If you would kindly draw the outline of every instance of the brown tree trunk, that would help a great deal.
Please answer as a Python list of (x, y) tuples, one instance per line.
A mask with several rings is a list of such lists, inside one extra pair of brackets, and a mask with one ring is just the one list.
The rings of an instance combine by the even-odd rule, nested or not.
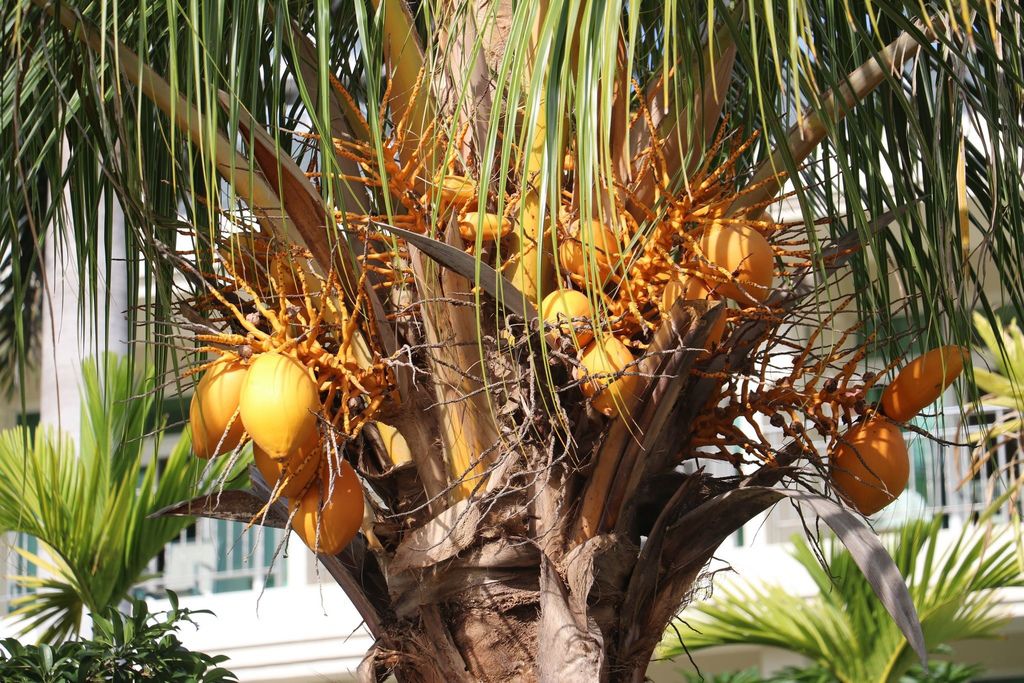
[[(499, 538), (469, 552), (470, 557), (419, 572), (414, 576), (393, 577), (391, 589), (396, 614), (384, 627), (387, 633), (371, 653), (378, 674), (394, 673), (399, 681), (428, 682), (482, 681), (487, 683), (560, 681), (585, 683), (643, 681), (650, 657), (675, 609), (623, 610), (623, 603), (636, 568), (637, 548), (626, 539), (607, 536), (592, 540), (554, 563), (530, 541)], [(665, 623), (651, 624), (648, 620), (657, 611)], [(688, 574), (692, 585), (704, 563)], [(642, 625), (632, 622), (637, 616)]]

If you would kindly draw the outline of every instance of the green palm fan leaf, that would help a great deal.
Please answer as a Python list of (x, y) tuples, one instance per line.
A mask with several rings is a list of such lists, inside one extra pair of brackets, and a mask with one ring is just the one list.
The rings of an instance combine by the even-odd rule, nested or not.
[[(821, 556), (804, 538), (796, 538), (793, 556), (814, 582), (818, 592), (812, 599), (794, 594), (780, 587), (743, 582), (720, 592), (712, 601), (695, 606), (694, 613), (677, 626), (686, 649), (691, 651), (728, 644), (757, 644), (789, 650), (810, 659), (841, 682), (895, 682), (917, 663), (903, 635), (890, 619), (848, 553), (834, 541), (826, 542)], [(943, 534), (941, 518), (930, 522), (913, 522), (888, 535), (887, 546), (909, 587), (929, 652), (941, 653), (947, 643), (966, 639), (995, 637), (1008, 619), (996, 597), (999, 589), (1024, 585), (1024, 574), (1014, 551), (1015, 543), (1010, 530), (987, 525), (967, 526), (949, 541)], [(671, 630), (663, 641), (661, 655), (680, 656), (684, 648)]]
[[(1002, 417), (998, 423), (987, 429), (971, 435), (974, 440), (995, 439), (996, 447), (1007, 440), (1019, 440), (1024, 433), (1024, 345), (1024, 334), (1014, 319), (1005, 324), (998, 320), (994, 323), (977, 313), (974, 317), (975, 328), (994, 364), (994, 371), (989, 371), (977, 366), (973, 370), (975, 382), (984, 394), (981, 399), (984, 403), (1008, 409), (1007, 414)], [(975, 465), (977, 469), (995, 449), (989, 447)]]
[(192, 520), (186, 517), (148, 518), (151, 513), (186, 498), (213, 490), (214, 483), (224, 478), (234, 481), (242, 470), (227, 472), (228, 459), (220, 459), (204, 472), (204, 466), (191, 455), (188, 435), (180, 438), (165, 460), (156, 459), (161, 424), (153, 431), (153, 378), (134, 378), (130, 361), (109, 357), (101, 372), (89, 361), (83, 369), (82, 437), (78, 449), (69, 438), (43, 427), (33, 433), (23, 427), (0, 432), (0, 531), (30, 535), (39, 540), (43, 549), (34, 554), (18, 548), (22, 557), (38, 569), (38, 577), (13, 577), (31, 592), (19, 599), (15, 613), (26, 631), (41, 627), (41, 639), (54, 643), (76, 635), (86, 612), (97, 612), (120, 603), (135, 585), (147, 579), (147, 566)]

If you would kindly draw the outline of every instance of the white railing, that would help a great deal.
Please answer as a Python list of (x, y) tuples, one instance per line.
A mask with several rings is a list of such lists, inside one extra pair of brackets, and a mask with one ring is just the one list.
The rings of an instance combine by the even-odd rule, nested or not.
[(243, 523), (199, 518), (194, 526), (182, 532), (179, 538), (166, 546), (161, 557), (151, 564), (152, 573), (160, 575), (139, 587), (139, 592), (160, 597), (167, 588), (183, 595), (209, 594), (243, 590), (261, 590), (266, 587), (278, 587), (284, 585), (286, 578), (286, 564), (279, 547), (284, 537), (284, 531), (255, 526), (246, 531)]

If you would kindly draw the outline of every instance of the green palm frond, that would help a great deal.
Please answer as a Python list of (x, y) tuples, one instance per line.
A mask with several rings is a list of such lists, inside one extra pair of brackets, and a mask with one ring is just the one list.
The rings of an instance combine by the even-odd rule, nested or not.
[[(975, 476), (989, 466), (997, 453), (1007, 450), (1014, 455), (993, 470), (994, 484), (1000, 484), (1004, 499), (1024, 485), (1024, 463), (1021, 459), (1020, 446), (1024, 441), (1024, 334), (1014, 319), (1005, 323), (997, 318), (994, 322), (979, 314), (974, 315), (975, 328), (995, 371), (989, 371), (979, 367), (974, 368), (973, 377), (981, 392), (985, 392), (981, 399), (984, 404), (1005, 409), (1004, 413), (993, 423), (969, 433), (968, 437), (976, 446), (971, 468), (967, 476)], [(1019, 565), (1024, 568), (1024, 539), (1019, 532), (1021, 520), (1019, 512), (1011, 509), (1010, 520), (1017, 530)]]
[(975, 380), (983, 391), (995, 398), (1006, 400), (1016, 405), (1019, 410), (1024, 410), (1024, 333), (1014, 319), (1005, 324), (997, 320), (995, 325), (983, 316), (975, 313), (974, 322), (978, 334), (995, 365), (995, 371), (991, 372), (980, 368), (974, 368)]
[[(66, 437), (40, 427), (33, 434), (21, 427), (0, 432), (0, 530), (33, 535), (45, 548), (38, 555), (19, 549), (20, 554), (39, 570), (38, 577), (14, 577), (17, 582), (34, 591), (19, 599), (16, 614), (26, 630), (43, 626), (42, 637), (55, 642), (77, 633), (85, 610), (95, 612), (119, 603), (133, 586), (144, 579), (147, 564), (193, 520), (179, 517), (147, 518), (150, 513), (191, 496), (211, 491), (217, 478), (227, 474), (227, 461), (216, 461), (206, 473), (201, 462), (191, 456), (188, 436), (181, 438), (163, 462), (155, 457), (158, 440), (146, 438), (153, 426), (152, 378), (134, 379), (129, 361), (109, 358), (101, 374), (90, 362), (83, 373), (83, 430), (79, 449)], [(228, 479), (239, 476), (237, 469)]]
[[(896, 681), (915, 664), (914, 655), (847, 552), (834, 542), (825, 543), (823, 566), (815, 549), (803, 538), (796, 538), (793, 555), (814, 582), (818, 591), (814, 599), (795, 595), (779, 587), (744, 583), (721, 592), (714, 600), (696, 606), (695, 613), (677, 626), (688, 651), (728, 644), (752, 643), (777, 647), (803, 655), (831, 672), (839, 681)], [(912, 522), (891, 535), (887, 545), (909, 587), (929, 650), (938, 654), (947, 643), (972, 638), (994, 637), (1007, 619), (995, 598), (997, 589), (1024, 585), (1024, 575), (1014, 552), (1015, 544), (1010, 530), (990, 526), (966, 527), (943, 548), (941, 519), (930, 522)], [(683, 649), (670, 630), (663, 645), (663, 656), (682, 655)]]
[(0, 393), (10, 399), (21, 384), (18, 380), (33, 367), (37, 356), (41, 314), (43, 236), (34, 232), (26, 216), (22, 215), (10, 221), (10, 230), (0, 231), (0, 277), (3, 283), (0, 287), (0, 368)]
[[(906, 317), (933, 342), (950, 340), (949, 321), (954, 339), (969, 339), (968, 311), (994, 308), (981, 285), (983, 263), (989, 262), (1011, 305), (1024, 315), (1024, 288), (1014, 256), (1024, 249), (1022, 189), (1014, 183), (1024, 131), (1020, 118), (1021, 48), (1010, 36), (1022, 10), (1016, 2), (985, 6), (965, 15), (937, 2), (657, 3), (634, 0), (624, 3), (515, 3), (507, 44), (533, 44), (540, 52), (495, 49), (483, 40), (495, 16), (472, 16), (455, 2), (422, 2), (412, 7), (413, 33), (401, 39), (424, 47), (420, 79), (447, 70), (456, 51), (450, 36), (478, 35), (460, 59), (479, 62), (479, 74), (456, 77), (447, 97), (433, 105), (457, 113), (453, 125), (473, 124), (472, 147), (485, 192), (501, 177), (536, 167), (536, 197), (546, 198), (545, 239), (554, 240), (552, 212), (563, 149), (572, 148), (583, 186), (599, 189), (630, 182), (629, 154), (638, 152), (639, 140), (610, 134), (626, 123), (637, 134), (644, 126), (640, 99), (670, 93), (658, 130), (671, 133), (679, 160), (667, 182), (675, 188), (686, 184), (686, 171), (706, 153), (720, 105), (734, 129), (763, 136), (745, 152), (739, 167), (786, 170), (806, 218), (845, 215), (829, 229), (839, 233), (855, 227), (868, 237), (870, 218), (909, 204), (923, 209), (902, 214), (898, 229), (874, 235), (872, 248), (855, 258), (854, 279), (864, 312), (879, 321), (880, 341), (898, 340), (890, 315)], [(86, 291), (109, 264), (96, 263), (95, 237), (85, 230), (100, 203), (116, 193), (125, 209), (129, 253), (149, 254), (151, 240), (172, 243), (179, 205), (204, 241), (217, 230), (217, 210), (230, 207), (237, 183), (218, 181), (217, 139), (238, 140), (244, 111), (270, 130), (281, 154), (294, 156), (302, 166), (317, 159), (280, 131), (342, 132), (376, 148), (383, 166), (387, 134), (404, 110), (394, 91), (385, 103), (386, 75), (370, 66), (386, 52), (388, 13), (404, 3), (380, 3), (381, 10), (344, 2), (329, 11), (315, 1), (262, 5), (92, 2), (63, 5), (109, 39), (117, 38), (166, 79), (169, 92), (201, 115), (184, 135), (143, 94), (121, 86), (116, 49), (86, 49), (40, 10), (51, 2), (20, 0), (5, 9), (1, 59), (20, 66), (3, 75), (3, 141), (16, 152), (0, 161), (0, 175), (24, 191), (5, 196), (4, 221), (28, 215), (38, 227), (57, 221), (81, 261)], [(914, 45), (914, 59), (904, 70), (916, 90), (897, 87), (888, 73), (876, 90), (863, 93), (864, 107), (835, 107), (824, 94), (848, 86), (857, 66), (882, 58), (884, 47), (904, 33)], [(328, 150), (320, 160), (327, 203), (345, 208), (346, 197), (384, 215), (397, 210), (388, 193), (376, 197), (336, 174), (349, 163)], [(349, 92), (366, 117), (368, 128), (353, 127), (333, 98), (332, 78)], [(166, 294), (170, 285), (168, 270), (139, 267), (129, 258), (132, 279), (148, 279)], [(583, 216), (606, 213), (598, 192), (578, 198)], [(68, 217), (48, 197), (60, 197), (66, 185), (80, 191)], [(822, 131), (826, 137), (812, 156), (800, 125)], [(431, 133), (450, 154), (458, 131), (433, 128)], [(254, 172), (251, 160), (230, 172), (237, 182)], [(535, 141), (542, 164), (532, 166), (524, 151)], [(62, 133), (68, 131), (74, 153), (62, 156)], [(17, 180), (43, 178), (42, 190)], [(891, 272), (894, 279), (874, 281), (878, 272)], [(751, 175), (741, 172), (735, 181), (742, 188)], [(964, 192), (974, 208), (963, 213)], [(12, 283), (22, 299), (27, 285)], [(952, 285), (949, 272), (964, 274)]]
[[(40, 574), (35, 576), (29, 575), (12, 576), (8, 578), (29, 592), (13, 600), (11, 618), (19, 620), (23, 633), (40, 628), (38, 641), (46, 643), (59, 643), (74, 637), (80, 628), (84, 614), (85, 604), (82, 596), (86, 594), (87, 588), (79, 583), (69, 567), (54, 553), (44, 546), (42, 554), (31, 553), (21, 548), (14, 548)], [(53, 560), (45, 559), (50, 554)]]

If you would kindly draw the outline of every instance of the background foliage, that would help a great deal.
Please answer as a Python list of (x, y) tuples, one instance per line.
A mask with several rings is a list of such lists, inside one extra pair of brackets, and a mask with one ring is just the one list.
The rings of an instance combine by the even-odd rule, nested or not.
[(150, 561), (193, 520), (187, 517), (148, 518), (150, 513), (201, 492), (211, 491), (217, 478), (234, 466), (233, 480), (243, 473), (241, 467), (224, 459), (213, 462), (204, 473), (205, 463), (192, 457), (187, 433), (172, 449), (166, 459), (157, 459), (162, 421), (153, 419), (153, 376), (135, 377), (128, 359), (109, 358), (99, 364), (87, 361), (83, 367), (82, 433), (77, 451), (69, 437), (41, 427), (33, 432), (23, 427), (0, 431), (0, 532), (23, 533), (37, 538), (44, 547), (37, 555), (20, 548), (14, 549), (39, 569), (38, 575), (13, 578), (32, 591), (17, 600), (14, 616), (20, 618), (25, 631), (42, 626), (41, 637), (44, 642), (59, 642), (79, 632), (85, 611), (99, 613), (120, 603), (134, 585), (149, 578), (146, 573)]
[(232, 673), (219, 665), (228, 659), (224, 656), (212, 656), (188, 650), (176, 636), (184, 624), (197, 625), (194, 617), (209, 612), (178, 608), (176, 594), (168, 592), (172, 610), (165, 612), (150, 613), (145, 601), (129, 599), (130, 613), (124, 614), (111, 606), (92, 616), (93, 632), (91, 638), (55, 644), (25, 645), (12, 638), (0, 640), (0, 678), (10, 683), (97, 683), (101, 681), (124, 682), (153, 681), (163, 683), (224, 683), (238, 680)]
[[(700, 674), (688, 673), (686, 677), (688, 683), (833, 683), (834, 677), (826, 668), (812, 665), (807, 667), (787, 667), (775, 674), (767, 677), (762, 676), (756, 668), (730, 673), (704, 676)], [(970, 683), (983, 671), (980, 667), (940, 661), (930, 663), (928, 672), (922, 671), (919, 666), (912, 667), (907, 673), (898, 679), (898, 683)]]
[[(821, 556), (805, 538), (794, 538), (793, 556), (814, 582), (818, 594), (813, 599), (797, 595), (779, 586), (753, 584), (749, 580), (720, 592), (712, 601), (693, 606), (692, 614), (667, 633), (662, 654), (669, 656), (685, 655), (679, 637), (690, 652), (725, 644), (757, 644), (780, 648), (803, 655), (835, 680), (852, 683), (895, 681), (914, 666), (914, 654), (845, 549), (835, 542), (826, 542)], [(912, 522), (887, 537), (887, 547), (908, 584), (929, 651), (940, 654), (950, 642), (974, 638), (993, 637), (1008, 618), (998, 603), (996, 589), (1024, 585), (1024, 568), (1018, 562), (1012, 530), (985, 523), (966, 526), (947, 544), (941, 541), (942, 519)]]

